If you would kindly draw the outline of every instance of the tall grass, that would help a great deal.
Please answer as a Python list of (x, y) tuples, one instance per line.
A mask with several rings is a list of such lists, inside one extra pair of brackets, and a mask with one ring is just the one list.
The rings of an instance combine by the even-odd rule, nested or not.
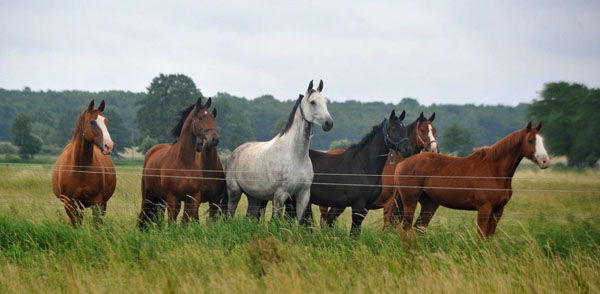
[(49, 169), (0, 168), (0, 293), (42, 292), (91, 293), (260, 292), (321, 293), (328, 292), (370, 293), (391, 292), (584, 292), (600, 292), (600, 219), (597, 213), (600, 207), (600, 186), (598, 172), (542, 172), (530, 170), (520, 170), (514, 182), (514, 189), (575, 190), (590, 191), (573, 193), (516, 192), (506, 208), (495, 239), (479, 241), (475, 228), (475, 213), (440, 208), (426, 235), (420, 235), (416, 243), (404, 242), (393, 229), (381, 231), (381, 211), (369, 212), (362, 235), (354, 237), (349, 235), (349, 212), (332, 228), (300, 227), (288, 220), (256, 221), (240, 216), (230, 220), (206, 221), (187, 225), (170, 224), (140, 232), (134, 225), (140, 202), (138, 167), (119, 167), (117, 192), (110, 201), (104, 225), (96, 226), (88, 216), (82, 227), (73, 230), (67, 223), (67, 218), (58, 200), (52, 195)]

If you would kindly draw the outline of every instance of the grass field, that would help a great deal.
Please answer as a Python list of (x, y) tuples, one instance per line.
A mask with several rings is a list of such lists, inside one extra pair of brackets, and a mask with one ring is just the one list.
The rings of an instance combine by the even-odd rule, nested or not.
[(141, 232), (134, 226), (141, 199), (139, 190), (141, 167), (137, 165), (119, 166), (117, 190), (109, 203), (104, 225), (96, 226), (88, 219), (81, 228), (71, 229), (61, 204), (51, 192), (51, 165), (30, 165), (16, 164), (0, 168), (0, 293), (173, 293), (178, 292), (239, 293), (328, 293), (332, 292), (359, 293), (403, 292), (408, 293), (520, 292), (559, 293), (600, 293), (600, 171), (586, 172), (520, 169), (513, 183), (515, 189), (580, 191), (576, 192), (516, 192), (506, 208), (495, 239), (481, 241), (476, 236), (475, 213), (440, 208), (426, 235), (420, 235), (416, 245), (404, 243), (394, 230), (382, 231), (382, 211), (370, 212), (363, 226), (363, 233), (357, 237), (349, 236), (350, 214), (346, 211), (334, 229), (302, 228), (288, 221), (252, 221), (242, 217), (245, 203), (241, 204), (236, 218), (228, 221), (207, 221), (204, 212), (201, 223), (184, 226), (176, 224)]

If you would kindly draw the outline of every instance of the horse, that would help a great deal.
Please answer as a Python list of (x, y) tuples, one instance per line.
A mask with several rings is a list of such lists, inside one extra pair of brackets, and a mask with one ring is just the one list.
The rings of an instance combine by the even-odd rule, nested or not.
[[(435, 137), (437, 130), (433, 124), (435, 117), (435, 112), (428, 118), (421, 112), (416, 120), (407, 126), (409, 135), (409, 140), (412, 150), (412, 155), (424, 152), (430, 152), (439, 153), (437, 145), (437, 141)], [(397, 206), (385, 204), (394, 196), (393, 181), (394, 170), (397, 164), (404, 159), (397, 151), (391, 150), (382, 172), (381, 180), (382, 186), (381, 193), (375, 202), (371, 203), (367, 209), (371, 210), (384, 208), (384, 213), (386, 220), (391, 219), (391, 216), (396, 215), (398, 210)], [(328, 207), (320, 206), (321, 218), (323, 222), (330, 226), (345, 209), (345, 207)], [(332, 154), (338, 154), (345, 151), (342, 149), (336, 149), (326, 152)]]
[(226, 167), (226, 178), (227, 190), (229, 198), (228, 205), (229, 217), (234, 215), (242, 193), (247, 194), (248, 204), (247, 216), (258, 218), (260, 211), (259, 206), (263, 200), (274, 200), (273, 217), (277, 217), (288, 195), (295, 196), (298, 223), (302, 223), (302, 216), (309, 201), (310, 188), (313, 178), (313, 167), (308, 153), (312, 132), (312, 123), (322, 126), (323, 131), (330, 131), (333, 126), (333, 120), (328, 111), (326, 98), (321, 94), (323, 87), (322, 79), (317, 89), (313, 89), (313, 80), (309, 84), (305, 96), (300, 95), (290, 113), (285, 127), (272, 139), (266, 142), (247, 142), (236, 148), (229, 157)]
[(94, 100), (91, 100), (87, 108), (79, 116), (76, 122), (72, 139), (66, 146), (56, 162), (52, 172), (52, 186), (53, 192), (63, 203), (72, 226), (76, 227), (82, 221), (84, 208), (93, 207), (93, 215), (98, 224), (102, 221), (101, 217), (105, 214), (107, 203), (115, 191), (116, 185), (116, 175), (114, 165), (110, 156), (114, 145), (108, 130), (108, 120), (103, 114), (105, 103), (103, 99), (98, 107), (94, 109)]
[[(202, 104), (202, 96), (200, 96), (196, 103), (178, 112), (179, 121), (169, 134), (177, 139), (174, 143), (166, 143), (155, 145), (147, 151), (144, 160), (141, 184), (142, 200), (141, 211), (138, 217), (138, 225), (141, 229), (150, 221), (160, 221), (167, 206), (169, 221), (176, 221), (181, 208), (181, 201), (184, 205), (183, 223), (199, 219), (198, 208), (203, 199), (202, 188), (209, 186), (209, 182), (200, 180), (205, 176), (202, 169), (208, 166), (217, 170), (220, 165), (213, 162), (216, 152), (213, 148), (217, 146), (219, 139), (215, 126), (216, 108), (209, 112), (212, 100), (208, 99), (206, 104)], [(218, 205), (211, 192), (211, 198), (203, 201), (211, 201), (211, 210)], [(211, 176), (219, 175), (219, 171), (211, 172)]]
[[(405, 111), (398, 117), (393, 110), (389, 117), (374, 127), (370, 132), (362, 138), (360, 142), (352, 145), (345, 151), (339, 154), (331, 154), (314, 150), (309, 151), (310, 158), (313, 163), (313, 168), (315, 176), (310, 191), (310, 201), (315, 205), (334, 207), (352, 206), (352, 219), (351, 234), (358, 234), (361, 230), (361, 225), (368, 211), (367, 209), (377, 198), (381, 193), (381, 177), (372, 175), (380, 175), (383, 169), (391, 150), (398, 152), (403, 156), (408, 157), (413, 153), (408, 137), (408, 129), (402, 122), (405, 116)], [(312, 215), (308, 209), (304, 217), (309, 219)]]
[[(477, 229), (479, 237), (486, 237), (493, 236), (506, 204), (512, 196), (512, 178), (518, 165), (524, 157), (536, 164), (543, 170), (551, 164), (543, 143), (543, 137), (538, 134), (542, 126), (542, 121), (534, 128), (529, 121), (525, 128), (516, 131), (508, 135), (490, 147), (482, 147), (469, 156), (461, 158), (432, 153), (422, 153), (406, 159), (397, 165), (395, 172), (394, 181), (397, 188), (395, 197), (399, 197), (403, 208), (401, 217), (403, 222), (400, 226), (408, 233), (414, 234), (413, 228), (413, 216), (417, 203), (421, 200), (423, 215), (422, 224), (417, 224), (426, 228), (439, 205), (454, 209), (477, 211)], [(425, 230), (417, 228), (420, 232)]]

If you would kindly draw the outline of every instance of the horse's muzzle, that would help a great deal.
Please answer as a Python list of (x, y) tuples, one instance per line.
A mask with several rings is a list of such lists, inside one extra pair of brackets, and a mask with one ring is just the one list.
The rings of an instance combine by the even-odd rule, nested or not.
[(545, 156), (537, 160), (538, 162), (537, 161), (538, 166), (542, 169), (544, 169), (548, 168), (550, 164), (550, 160), (548, 156)]
[(114, 145), (114, 143), (113, 141), (109, 139), (110, 140), (104, 140), (104, 142), (102, 144), (102, 152), (104, 155), (108, 155), (112, 153)]
[(322, 127), (323, 131), (327, 132), (328, 131), (332, 129), (334, 124), (333, 121), (334, 120), (326, 120)]

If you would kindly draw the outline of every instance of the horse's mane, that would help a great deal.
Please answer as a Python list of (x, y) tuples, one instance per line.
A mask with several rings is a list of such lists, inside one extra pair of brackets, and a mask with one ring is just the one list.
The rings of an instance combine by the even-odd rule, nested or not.
[(407, 132), (409, 136), (410, 136), (410, 135), (416, 126), (419, 121), (419, 119), (418, 117), (415, 121), (405, 127), (407, 127)]
[(372, 127), (372, 130), (361, 139), (358, 143), (352, 144), (352, 145), (348, 147), (346, 152), (356, 152), (360, 150), (369, 143), (382, 128), (382, 126), (385, 121), (382, 121), (382, 122)]
[(303, 95), (299, 95), (299, 96), (289, 115), (288, 119), (285, 126), (280, 130), (279, 135), (279, 136), (283, 136), (291, 127), (292, 126), (296, 111), (300, 104), (304, 96)]
[(497, 160), (508, 152), (516, 146), (521, 145), (523, 138), (522, 130), (518, 130), (508, 135), (497, 142), (494, 145), (481, 147), (476, 149), (474, 153), (469, 156), (475, 156), (483, 158), (485, 157), (489, 158), (493, 160)]
[(82, 131), (82, 120), (83, 120), (86, 113), (88, 111), (87, 108), (86, 109), (82, 111), (77, 120), (73, 135), (72, 140), (73, 141), (74, 141), (79, 137), (81, 137)]
[[(176, 116), (178, 120), (178, 123), (172, 128), (170, 132), (170, 136), (174, 138), (176, 142), (180, 135), (185, 121), (190, 113), (194, 108), (197, 104), (193, 104), (182, 110), (178, 111)], [(204, 108), (204, 107), (201, 103), (199, 110)]]

